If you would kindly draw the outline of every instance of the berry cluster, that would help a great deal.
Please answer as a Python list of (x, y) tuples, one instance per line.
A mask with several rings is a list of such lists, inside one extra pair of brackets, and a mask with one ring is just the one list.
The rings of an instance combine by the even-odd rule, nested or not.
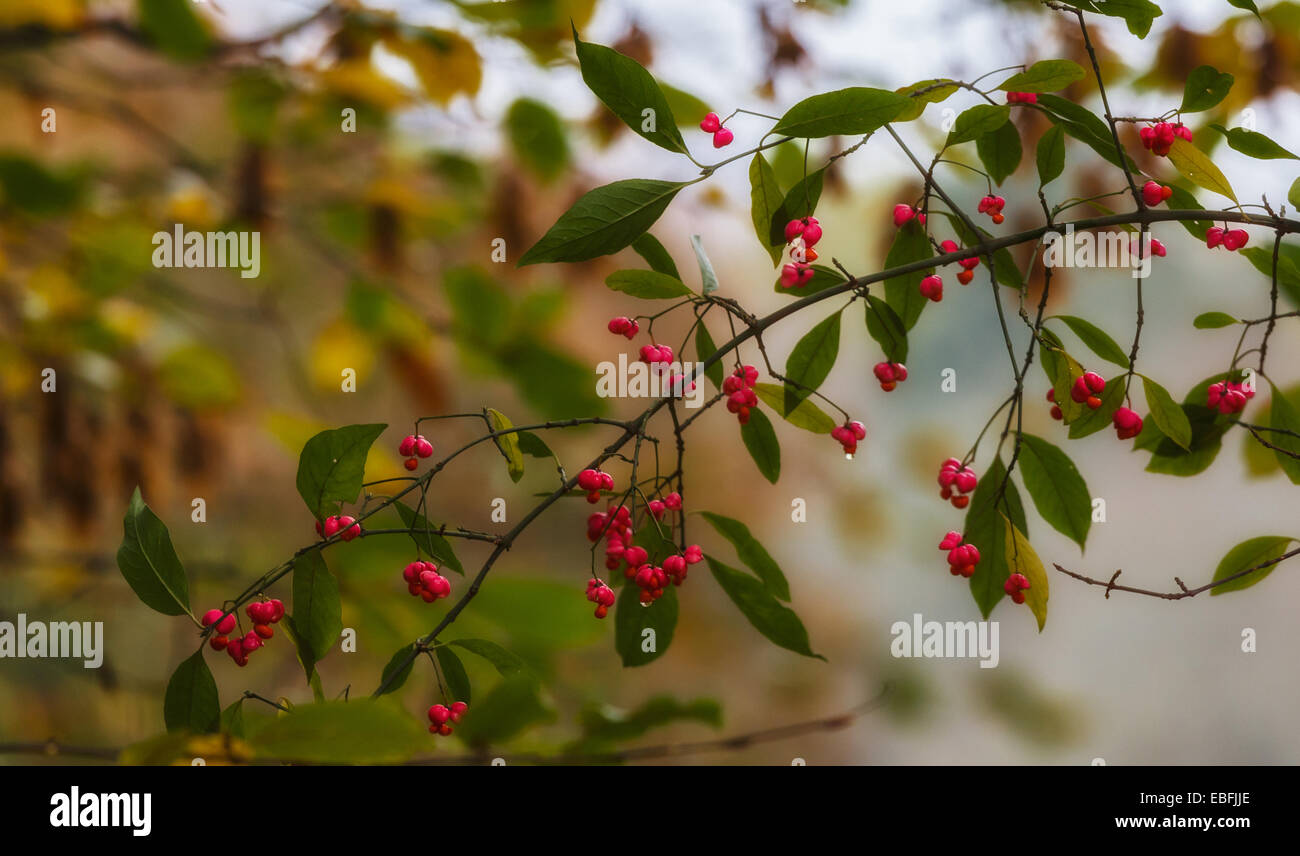
[(926, 224), (926, 215), (918, 209), (910, 205), (900, 203), (895, 206), (893, 210), (893, 221), (896, 228), (901, 227), (908, 222), (915, 218), (920, 225)]
[(1023, 574), (1017, 573), (1012, 573), (1004, 583), (1004, 592), (1012, 598), (1013, 602), (1020, 604), (1024, 603), (1025, 599), (1024, 591), (1030, 589), (1030, 584), (1027, 578)]
[(315, 525), (316, 532), (323, 538), (327, 539), (338, 533), (342, 541), (350, 541), (357, 537), (361, 534), (361, 527), (352, 516), (329, 516), (323, 521), (317, 521)]
[(754, 388), (757, 384), (758, 372), (753, 365), (743, 365), (724, 380), (722, 391), (727, 395), (727, 411), (737, 415), (738, 422), (743, 425), (749, 421), (750, 412), (759, 402)]
[(980, 559), (979, 550), (972, 544), (962, 544), (962, 533), (950, 530), (940, 542), (939, 549), (948, 552), (947, 558), (952, 575), (968, 578), (972, 576)]
[(1143, 420), (1136, 412), (1127, 407), (1119, 407), (1113, 417), (1113, 424), (1120, 440), (1132, 439), (1141, 433), (1143, 426)]
[(1007, 103), (1012, 104), (1012, 103), (1037, 104), (1037, 94), (1028, 92), (1009, 92), (1007, 94)]
[(858, 421), (850, 421), (833, 429), (830, 433), (831, 437), (840, 443), (846, 456), (850, 458), (856, 451), (858, 442), (864, 439), (866, 433), (864, 425)]
[(639, 349), (639, 354), (641, 361), (651, 366), (661, 365), (666, 366), (672, 363), (673, 359), (673, 352), (670, 346), (666, 345), (646, 344)]
[(987, 195), (979, 201), (977, 208), (978, 212), (982, 214), (988, 214), (993, 222), (1000, 225), (1005, 219), (1002, 213), (1006, 201), (1003, 197), (990, 195)]
[(635, 320), (622, 316), (611, 319), (608, 323), (608, 328), (610, 332), (617, 335), (621, 335), (630, 340), (634, 338), (639, 331), (639, 326)]
[(1056, 401), (1055, 392), (1054, 388), (1048, 390), (1046, 397), (1048, 401), (1052, 403), (1050, 414), (1053, 419), (1059, 421), (1063, 421), (1063, 413)]
[(1100, 396), (1104, 391), (1106, 383), (1103, 377), (1094, 372), (1087, 371), (1075, 380), (1070, 393), (1072, 401), (1085, 405), (1093, 410), (1100, 408), (1102, 403)]
[(943, 282), (941, 277), (936, 274), (932, 274), (925, 277), (920, 281), (919, 286), (920, 294), (934, 302), (941, 302), (943, 295)]
[(203, 616), (202, 623), (205, 627), (216, 623), (216, 632), (208, 641), (213, 650), (225, 650), (239, 667), (247, 666), (249, 654), (263, 646), (263, 640), (275, 635), (270, 626), (283, 618), (285, 611), (282, 602), (277, 599), (249, 604), (247, 610), (248, 616), (254, 623), (254, 628), (240, 638), (231, 640), (228, 635), (236, 629), (237, 619), (233, 613), (222, 618), (223, 611), (218, 609), (209, 610)]
[(431, 562), (417, 560), (408, 564), (402, 572), (403, 579), (407, 584), (409, 593), (422, 599), (427, 603), (431, 603), (440, 598), (444, 598), (450, 595), (451, 589), (449, 580), (438, 573), (438, 567)]
[(418, 467), (418, 458), (429, 458), (433, 453), (433, 445), (422, 435), (407, 435), (399, 445), (399, 454), (406, 459), (404, 463), (406, 469), (411, 472)]
[(714, 112), (709, 112), (700, 123), (700, 129), (713, 135), (713, 144), (715, 148), (721, 148), (730, 144), (734, 138), (732, 131), (723, 127), (721, 119)]
[(577, 479), (577, 484), (579, 488), (587, 492), (587, 501), (594, 504), (599, 500), (601, 490), (614, 490), (614, 480), (610, 474), (594, 469), (587, 469), (580, 472)]
[(787, 242), (790, 246), (791, 262), (783, 266), (780, 280), (783, 288), (803, 287), (813, 278), (814, 272), (809, 264), (819, 258), (814, 247), (819, 241), (823, 233), (817, 218), (811, 216), (787, 222), (784, 233)]
[(1239, 382), (1219, 382), (1209, 386), (1207, 392), (1207, 406), (1211, 409), (1216, 409), (1222, 414), (1241, 413), (1249, 399), (1253, 398), (1255, 393), (1253, 387)]
[(938, 478), (938, 482), (941, 488), (940, 495), (942, 499), (950, 501), (953, 506), (959, 509), (966, 508), (970, 501), (970, 495), (975, 489), (977, 485), (977, 476), (974, 470), (967, 466), (963, 465), (961, 461), (955, 458), (950, 458), (943, 462)]
[(658, 499), (649, 500), (646, 505), (648, 512), (657, 520), (661, 520), (666, 512), (670, 510), (676, 511), (680, 510), (682, 506), (682, 502), (680, 494), (675, 491), (664, 496), (662, 500)]
[(1167, 186), (1163, 186), (1154, 181), (1147, 181), (1141, 189), (1141, 194), (1144, 201), (1148, 206), (1154, 206), (1169, 199), (1172, 195), (1173, 191), (1172, 187)]
[(1152, 126), (1143, 127), (1138, 134), (1144, 147), (1159, 156), (1167, 156), (1172, 148), (1173, 143), (1176, 138), (1180, 138), (1188, 142), (1192, 142), (1193, 136), (1191, 130), (1181, 123), (1173, 124), (1166, 122), (1159, 122)]
[(1210, 227), (1206, 233), (1206, 246), (1211, 249), (1221, 246), (1230, 251), (1235, 251), (1246, 245), (1249, 239), (1249, 233), (1243, 229), (1228, 230), (1218, 227)]
[(873, 373), (880, 383), (882, 390), (887, 392), (895, 389), (898, 383), (904, 382), (907, 378), (907, 369), (902, 363), (880, 362), (873, 367)]
[(448, 706), (437, 704), (432, 705), (428, 711), (428, 716), (431, 722), (429, 729), (431, 733), (447, 736), (453, 734), (453, 729), (450, 723), (459, 722), (460, 718), (466, 711), (468, 706), (465, 702), (457, 701)]
[(607, 543), (606, 554), (606, 567), (610, 570), (616, 570), (622, 561), (625, 551), (630, 548), (633, 534), (630, 511), (626, 506), (621, 506), (612, 512), (596, 512), (590, 515), (587, 522), (587, 539), (595, 543), (604, 537)]
[(277, 623), (284, 617), (285, 613), (283, 603), (277, 599), (262, 601), (256, 601), (246, 606), (246, 613), (253, 624), (253, 631), (261, 639), (270, 639), (274, 634), (274, 630), (270, 625)]
[[(958, 281), (963, 285), (969, 284), (972, 280), (974, 275), (973, 269), (978, 266), (980, 262), (978, 256), (971, 256), (971, 257), (960, 259), (958, 263), (964, 269), (957, 274)], [(942, 250), (945, 254), (955, 252), (961, 248), (956, 242), (949, 239), (942, 242), (940, 246)]]
[[(629, 548), (624, 554), (628, 559), (628, 566), (624, 575), (630, 579), (641, 589), (639, 600), (642, 605), (648, 606), (663, 595), (664, 590), (670, 581), (674, 586), (679, 586), (685, 581), (689, 565), (695, 564), (703, 560), (702, 549), (697, 545), (689, 545), (683, 553), (669, 556), (664, 560), (662, 566), (655, 566), (645, 561), (646, 557), (645, 551), (640, 548)], [(631, 550), (638, 550), (642, 562), (634, 568), (631, 561)]]
[(599, 578), (593, 578), (588, 581), (586, 595), (588, 600), (597, 604), (594, 614), (596, 618), (602, 619), (607, 616), (608, 608), (615, 603), (616, 597), (614, 591)]

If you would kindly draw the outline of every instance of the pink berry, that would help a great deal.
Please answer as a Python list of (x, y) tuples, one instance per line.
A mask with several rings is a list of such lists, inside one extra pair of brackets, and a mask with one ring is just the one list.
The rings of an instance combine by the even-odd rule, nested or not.
[(911, 206), (906, 204), (897, 204), (893, 210), (893, 222), (896, 227), (900, 227), (914, 218), (917, 214), (916, 210)]
[(717, 132), (721, 127), (721, 123), (720, 119), (716, 113), (709, 112), (700, 123), (701, 130), (711, 134)]
[(401, 442), (399, 446), (399, 454), (403, 457), (410, 457), (414, 452), (416, 440), (415, 435), (407, 435)]
[(713, 146), (716, 148), (722, 148), (730, 144), (734, 138), (733, 132), (726, 128), (721, 128), (713, 134)]

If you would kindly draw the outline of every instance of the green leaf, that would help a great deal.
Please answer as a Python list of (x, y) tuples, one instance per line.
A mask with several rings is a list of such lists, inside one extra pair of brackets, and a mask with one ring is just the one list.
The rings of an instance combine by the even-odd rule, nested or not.
[(751, 569), (764, 583), (773, 596), (789, 603), (790, 597), (789, 585), (781, 569), (743, 523), (734, 519), (706, 511), (700, 513), (713, 528), (733, 545), (741, 562)]
[(448, 644), (460, 647), (488, 661), (504, 678), (514, 674), (528, 671), (526, 664), (517, 656), (496, 643), (486, 639), (467, 638), (453, 640)]
[(980, 104), (969, 108), (957, 116), (944, 147), (948, 147), (973, 140), (998, 129), (1009, 120), (1010, 108), (1005, 105)]
[(243, 699), (241, 698), (225, 708), (220, 714), (220, 732), (242, 739), (245, 735), (245, 727), (243, 709)]
[(1074, 316), (1063, 315), (1055, 317), (1065, 323), (1082, 342), (1100, 358), (1127, 369), (1130, 364), (1127, 355), (1123, 350), (1108, 334), (1087, 320)]
[(1141, 39), (1147, 37), (1155, 17), (1162, 16), (1162, 9), (1148, 0), (1096, 0), (1095, 4), (1099, 12), (1105, 15), (1122, 18), (1126, 22), (1129, 32)]
[(1233, 75), (1221, 72), (1209, 65), (1200, 65), (1188, 75), (1182, 102), (1179, 113), (1193, 113), (1208, 110), (1219, 104), (1227, 95), (1234, 82)]
[(493, 432), (499, 434), (493, 440), (507, 462), (509, 476), (513, 482), (517, 483), (522, 477), (524, 473), (524, 463), (517, 433), (512, 431), (513, 423), (501, 412), (491, 408), (487, 408), (487, 414)]
[(1219, 312), (1207, 312), (1199, 315), (1195, 318), (1193, 324), (1196, 329), (1215, 329), (1230, 326), (1241, 322), (1227, 313)]
[(908, 98), (891, 91), (862, 87), (853, 87), (815, 95), (798, 103), (788, 110), (768, 135), (813, 138), (832, 136), (859, 136), (869, 134), (895, 118), (910, 103)]
[(293, 566), (293, 616), (295, 628), (317, 661), (323, 659), (339, 638), (343, 628), (338, 582), (328, 568), (319, 550), (313, 550), (295, 558)]
[[(1169, 185), (1172, 193), (1168, 203), (1169, 209), (1197, 210), (1203, 207), (1191, 192), (1177, 185)], [(1179, 221), (1181, 226), (1200, 243), (1204, 243), (1206, 231), (1214, 224), (1207, 220), (1194, 220), (1192, 221)]]
[(164, 701), (164, 720), (168, 731), (187, 730), (197, 733), (206, 733), (218, 730), (220, 726), (221, 714), (216, 683), (204, 660), (204, 648), (200, 649), (180, 664), (171, 677), (166, 689)]
[(679, 127), (698, 127), (697, 123), (710, 111), (708, 104), (693, 94), (663, 82), (659, 82), (659, 86), (665, 97), (671, 109)]
[(1091, 148), (1104, 159), (1117, 166), (1126, 167), (1138, 173), (1137, 164), (1126, 154), (1121, 158), (1108, 125), (1099, 117), (1087, 109), (1056, 95), (1044, 93), (1038, 96), (1038, 107), (1045, 112), (1068, 134)]
[(1193, 145), (1180, 138), (1175, 140), (1168, 157), (1171, 164), (1188, 180), (1201, 187), (1229, 198), (1236, 202), (1236, 196), (1228, 180), (1207, 156)]
[[(1291, 245), (1281, 244), (1277, 267), (1277, 277), (1279, 289), (1289, 297), (1291, 301), (1300, 307), (1300, 250)], [(1273, 274), (1273, 259), (1271, 250), (1260, 247), (1248, 247), (1239, 250), (1238, 254), (1246, 258), (1261, 273), (1271, 281)]]
[(1047, 604), (1049, 597), (1049, 582), (1043, 564), (1023, 533), (1003, 515), (1006, 537), (1006, 553), (1010, 572), (1023, 574), (1030, 581), (1030, 588), (1025, 591), (1025, 602), (1036, 619), (1040, 634), (1045, 626), (1047, 614)]
[(1187, 477), (1198, 475), (1211, 465), (1221, 449), (1223, 437), (1229, 426), (1217, 420), (1215, 412), (1210, 410), (1202, 404), (1191, 404), (1184, 402), (1180, 407), (1191, 425), (1192, 435), (1188, 448), (1183, 448), (1165, 435), (1153, 418), (1146, 420), (1142, 431), (1136, 439), (1134, 448), (1152, 451), (1152, 458), (1145, 469), (1149, 472)]
[(1293, 183), (1288, 193), (1288, 200), (1295, 208), (1300, 208), (1300, 178), (1298, 178)]
[(469, 678), (464, 666), (459, 657), (446, 645), (435, 648), (435, 655), (440, 668), (446, 689), (452, 701), (461, 701), (467, 704), (471, 703), (471, 687)]
[(165, 615), (189, 615), (188, 584), (184, 569), (171, 542), (166, 526), (143, 501), (139, 486), (134, 491), (124, 518), (124, 536), (116, 557), (119, 570), (137, 596), (145, 605)]
[[(703, 320), (702, 318), (697, 325), (694, 339), (697, 361), (704, 362), (716, 352), (717, 348), (711, 337)], [(718, 361), (710, 365), (704, 373), (716, 388), (721, 389), (724, 379), (724, 372), (722, 362)]]
[(630, 246), (650, 267), (654, 271), (680, 281), (681, 277), (673, 259), (661, 242), (647, 231), (634, 240)]
[(779, 264), (783, 253), (782, 243), (771, 243), (771, 226), (784, 201), (774, 170), (762, 153), (756, 153), (749, 166), (749, 177), (751, 188), (751, 217), (756, 236), (771, 258), (774, 266)]
[(1231, 148), (1255, 159), (1300, 159), (1297, 155), (1281, 146), (1264, 134), (1242, 128), (1227, 129), (1220, 125), (1215, 124), (1210, 126), (1223, 134)]
[(632, 269), (613, 272), (606, 279), (606, 285), (612, 290), (624, 293), (634, 297), (645, 299), (668, 299), (692, 295), (689, 288), (676, 278), (651, 270), (642, 270)]
[(632, 740), (642, 736), (652, 729), (680, 721), (696, 721), (718, 728), (722, 725), (721, 707), (717, 701), (705, 698), (683, 703), (670, 696), (660, 695), (652, 698), (631, 712), (621, 711), (606, 704), (593, 704), (583, 709), (580, 719), (584, 743), (589, 741), (620, 742)]
[(538, 682), (531, 676), (521, 672), (505, 679), (467, 713), (456, 727), (457, 732), (467, 743), (476, 746), (502, 742), (535, 725), (552, 723), (556, 718), (554, 710), (540, 698)]
[[(1218, 581), (1278, 559), (1289, 550), (1291, 543), (1296, 539), (1286, 536), (1259, 536), (1245, 541), (1232, 548), (1223, 558), (1215, 570), (1212, 581)], [(1276, 563), (1209, 590), (1212, 596), (1248, 588), (1258, 583), (1268, 576), (1277, 565)]]
[(1124, 404), (1126, 392), (1124, 383), (1120, 382), (1120, 378), (1107, 384), (1101, 396), (1102, 405), (1096, 410), (1087, 409), (1077, 418), (1070, 423), (1067, 431), (1069, 439), (1079, 439), (1112, 427), (1114, 414), (1118, 408)]
[(1022, 531), (1027, 531), (1025, 512), (1014, 482), (1007, 478), (1003, 498), (995, 504), (996, 493), (1007, 472), (1000, 458), (995, 458), (982, 478), (979, 480), (965, 519), (964, 541), (975, 545), (980, 552), (981, 558), (970, 580), (971, 593), (985, 620), (1005, 594), (1003, 586), (1010, 573), (1007, 558), (1004, 520), (1002, 515), (1009, 509), (1011, 518)]
[(777, 482), (780, 472), (780, 445), (770, 421), (758, 408), (751, 408), (749, 421), (740, 427), (742, 440), (762, 475), (773, 484)]
[(1027, 69), (1014, 75), (1003, 82), (997, 88), (1003, 91), (1040, 93), (1057, 91), (1065, 88), (1073, 82), (1084, 79), (1087, 75), (1082, 67), (1070, 60), (1040, 60)]
[(805, 399), (792, 411), (784, 412), (785, 400), (783, 386), (769, 383), (758, 383), (754, 388), (759, 400), (770, 407), (792, 425), (817, 434), (827, 434), (836, 427), (836, 422), (810, 399)]
[(844, 283), (846, 279), (839, 271), (825, 266), (817, 265), (811, 265), (814, 274), (812, 279), (801, 287), (786, 288), (781, 282), (779, 278), (774, 282), (773, 290), (777, 293), (794, 297), (801, 298)]
[(1192, 428), (1187, 416), (1181, 406), (1176, 403), (1166, 389), (1142, 374), (1144, 391), (1147, 403), (1151, 410), (1151, 417), (1164, 435), (1185, 450), (1190, 450), (1192, 439)]
[(564, 173), (569, 163), (570, 155), (568, 143), (562, 121), (550, 107), (539, 101), (527, 97), (515, 100), (508, 109), (504, 118), (506, 135), (515, 159), (545, 183), (552, 182)]
[(1001, 185), (1019, 166), (1022, 156), (1022, 146), (1019, 132), (1014, 123), (1007, 121), (997, 128), (978, 137), (976, 143), (978, 156), (995, 184)]
[(282, 620), (280, 626), (283, 633), (294, 646), (297, 659), (304, 671), (305, 677), (315, 693), (319, 702), (323, 696), (323, 692), (315, 692), (319, 686), (319, 677), (316, 672), (315, 667), (317, 658), (309, 642), (298, 628), (292, 615), (286, 615)]
[(387, 663), (382, 672), (380, 686), (384, 688), (381, 695), (396, 692), (404, 685), (412, 672), (416, 657), (407, 660), (415, 649), (415, 644), (411, 643), (403, 646), (397, 650)]
[(824, 167), (806, 175), (792, 186), (774, 215), (769, 228), (769, 243), (781, 250), (787, 243), (784, 236), (785, 228), (789, 221), (813, 215), (822, 193), (825, 169)]
[(1227, 0), (1230, 6), (1241, 9), (1254, 13), (1258, 19), (1260, 14), (1254, 0)]
[(322, 431), (309, 439), (301, 452), (297, 474), (297, 488), (308, 508), (319, 521), (338, 512), (340, 503), (355, 502), (362, 488), (366, 458), (372, 444), (386, 428), (387, 424), (360, 424)]
[(643, 605), (639, 599), (641, 590), (637, 585), (625, 584), (621, 588), (615, 608), (615, 646), (624, 667), (643, 666), (657, 659), (666, 652), (672, 640), (678, 618), (679, 607), (675, 586), (665, 587), (663, 596), (648, 606)]
[(1272, 445), (1286, 451), (1273, 450), (1275, 456), (1282, 469), (1293, 484), (1300, 484), (1300, 459), (1287, 455), (1285, 451), (1300, 455), (1300, 428), (1300, 410), (1287, 396), (1284, 391), (1274, 386), (1270, 411), (1270, 427), (1278, 430), (1274, 432), (1258, 432)]
[[(908, 122), (919, 118), (928, 104), (942, 102), (960, 89), (958, 84), (946, 78), (924, 80), (912, 85), (900, 88), (894, 91), (909, 98), (909, 104), (894, 118), (893, 122)], [(952, 85), (938, 85), (948, 83)]]
[(200, 59), (207, 54), (211, 44), (211, 38), (204, 21), (195, 13), (193, 4), (187, 0), (138, 0), (140, 30), (158, 47), (161, 52), (174, 59), (185, 61)]
[(1065, 159), (1064, 130), (1058, 125), (1054, 125), (1041, 136), (1036, 149), (1036, 156), (1037, 168), (1041, 187), (1046, 185), (1061, 175), (1064, 169)]
[(865, 302), (865, 315), (867, 330), (872, 337), (881, 347), (886, 360), (890, 362), (905, 363), (908, 352), (907, 330), (902, 320), (888, 303), (872, 295), (867, 295)]
[(1023, 480), (1038, 512), (1047, 523), (1077, 543), (1083, 551), (1091, 522), (1091, 497), (1085, 482), (1069, 456), (1048, 441), (1026, 433), (1021, 436), (1020, 468)]
[(464, 570), (451, 545), (439, 532), (440, 527), (432, 523), (425, 516), (399, 501), (395, 501), (393, 505), (402, 521), (402, 526), (411, 530), (410, 534), (418, 549), (434, 559), (441, 569), (449, 568), (462, 575)]
[(479, 267), (459, 266), (445, 272), (443, 285), (456, 326), (457, 336), (470, 344), (472, 349), (495, 348), (504, 344), (511, 335), (509, 321), (513, 304), (512, 298), (501, 285)]
[(795, 612), (781, 604), (762, 581), (755, 577), (730, 567), (711, 556), (705, 556), (714, 577), (729, 597), (755, 629), (775, 644), (804, 656), (826, 659), (811, 650), (806, 629)]
[(403, 762), (430, 748), (431, 737), (415, 718), (388, 702), (366, 699), (352, 699), (295, 706), (290, 714), (264, 718), (246, 739), (260, 757), (311, 763), (367, 764)]
[(718, 291), (719, 283), (716, 274), (707, 254), (704, 249), (699, 235), (692, 235), (691, 242), (700, 268), (702, 288), (701, 294), (708, 295)]
[(665, 95), (649, 72), (633, 59), (605, 46), (581, 41), (575, 29), (573, 37), (583, 78), (590, 90), (635, 133), (667, 150), (683, 153), (688, 151)]
[[(888, 278), (884, 283), (886, 301), (903, 321), (905, 329), (910, 330), (917, 322), (928, 301), (919, 291), (920, 280), (933, 272), (933, 267)], [(889, 269), (931, 258), (935, 254), (923, 227), (918, 224), (915, 218), (898, 229), (886, 258), (884, 268)]]
[(618, 251), (630, 245), (655, 222), (686, 183), (646, 179), (626, 179), (595, 188), (584, 195), (560, 217), (544, 236), (521, 257), (518, 263), (519, 267), (540, 263), (585, 261)]
[(785, 412), (791, 411), (821, 385), (833, 367), (838, 356), (842, 312), (838, 311), (819, 323), (800, 339), (789, 356), (786, 367)]
[(1069, 425), (1077, 419), (1084, 417), (1088, 409), (1085, 404), (1074, 402), (1070, 395), (1074, 381), (1084, 373), (1083, 367), (1064, 350), (1059, 338), (1046, 328), (1041, 328), (1040, 333), (1040, 342), (1039, 346), (1040, 360), (1045, 373), (1052, 384), (1057, 405), (1062, 409), (1064, 424)]

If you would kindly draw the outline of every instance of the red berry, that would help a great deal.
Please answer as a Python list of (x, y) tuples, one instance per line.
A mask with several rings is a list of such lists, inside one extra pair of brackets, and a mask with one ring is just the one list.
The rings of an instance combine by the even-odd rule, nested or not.
[(896, 227), (900, 227), (914, 218), (917, 214), (916, 210), (912, 206), (904, 204), (899, 204), (894, 207), (893, 214), (893, 222)]
[(427, 714), (429, 719), (435, 724), (440, 726), (450, 718), (450, 712), (447, 707), (441, 704), (434, 704), (428, 710)]
[(408, 435), (403, 439), (399, 445), (399, 455), (405, 457), (411, 456), (415, 451), (416, 437), (413, 435)]
[(1137, 413), (1127, 407), (1120, 407), (1114, 412), (1113, 423), (1119, 439), (1124, 440), (1131, 439), (1141, 433), (1143, 425), (1143, 421)]
[(414, 457), (410, 457), (405, 460), (404, 463), (405, 468), (409, 471), (414, 471), (418, 466), (418, 459)]
[(274, 635), (274, 631), (268, 624), (263, 623), (261, 624), (256, 624), (253, 629), (257, 636), (263, 639), (269, 639)]
[(733, 132), (726, 128), (721, 128), (713, 134), (713, 146), (716, 148), (722, 148), (730, 144), (734, 138)]
[(215, 650), (219, 651), (225, 649), (229, 643), (228, 637), (223, 635), (216, 636), (213, 636), (209, 641), (210, 646)]
[(700, 123), (701, 130), (707, 133), (716, 133), (721, 127), (721, 121), (716, 113), (709, 112)]
[(433, 447), (431, 443), (422, 436), (417, 436), (415, 446), (415, 454), (420, 458), (429, 458), (433, 453)]
[(934, 302), (940, 302), (942, 299), (942, 279), (937, 275), (932, 274), (923, 278), (920, 282), (919, 289), (922, 295)]

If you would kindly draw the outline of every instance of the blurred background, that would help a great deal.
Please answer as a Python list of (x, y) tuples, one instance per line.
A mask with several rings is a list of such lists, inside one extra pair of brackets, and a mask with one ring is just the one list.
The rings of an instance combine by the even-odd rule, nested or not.
[[(123, 512), (135, 484), (168, 527), (189, 572), (195, 609), (217, 604), (312, 539), (312, 519), (294, 491), (297, 452), (317, 430), (363, 421), (391, 424), (369, 457), (368, 480), (403, 474), (395, 446), (414, 417), (496, 406), (519, 424), (551, 416), (637, 414), (643, 403), (596, 398), (593, 365), (635, 348), (604, 331), (608, 317), (647, 310), (603, 287), (610, 271), (643, 264), (630, 252), (582, 264), (515, 268), (513, 263), (583, 191), (622, 177), (690, 179), (691, 165), (630, 133), (581, 84), (569, 29), (635, 57), (664, 82), (695, 157), (715, 159), (698, 119), (740, 107), (773, 115), (812, 93), (859, 84), (893, 89), (936, 76), (970, 80), (996, 68), (1061, 56), (1088, 65), (1073, 19), (1027, 1), (569, 0), (375, 3), (4, 0), (0, 9), (0, 354), (0, 619), (105, 621), (105, 665), (92, 671), (75, 661), (0, 660), (0, 739), (122, 746), (162, 732), (161, 695), (173, 667), (193, 650), (193, 627), (142, 607), (115, 568)], [(681, 615), (670, 651), (649, 666), (623, 670), (613, 649), (613, 620), (594, 621), (580, 591), (588, 573), (585, 502), (562, 502), (505, 557), (449, 635), (491, 638), (523, 657), (544, 677), (548, 716), (510, 741), (511, 749), (554, 751), (661, 693), (697, 705), (698, 716), (634, 738), (643, 743), (699, 739), (838, 713), (893, 685), (887, 706), (847, 728), (680, 762), (851, 764), (1300, 763), (1292, 716), (1300, 697), (1292, 655), (1300, 641), (1294, 568), (1242, 593), (1172, 602), (1103, 592), (1054, 574), (1047, 629), (1007, 601), (998, 606), (1000, 665), (890, 657), (893, 621), (979, 619), (967, 587), (950, 576), (934, 542), (962, 516), (933, 496), (938, 461), (963, 454), (1013, 382), (986, 289), (951, 287), (912, 333), (908, 383), (886, 396), (868, 376), (880, 353), (863, 328), (848, 325), (826, 392), (866, 423), (868, 438), (850, 463), (831, 442), (777, 421), (784, 463), (775, 487), (762, 480), (721, 407), (690, 430), (686, 504), (744, 520), (783, 567), (821, 663), (772, 646), (753, 630), (703, 569), (680, 590)], [(1209, 471), (1191, 480), (1143, 472), (1145, 459), (1106, 431), (1066, 446), (1109, 518), (1093, 528), (1086, 555), (1029, 511), (1029, 535), (1045, 562), (1158, 590), (1206, 582), (1228, 548), (1254, 534), (1300, 534), (1294, 486), (1236, 432)], [(1140, 42), (1113, 18), (1092, 25), (1116, 113), (1150, 117), (1177, 105), (1189, 70), (1208, 63), (1237, 77), (1228, 99), (1190, 123), (1244, 201), (1282, 202), (1298, 170), (1290, 160), (1254, 161), (1223, 146), (1208, 124), (1250, 124), (1292, 150), (1300, 144), (1300, 3), (1262, 3), (1262, 21), (1222, 0), (1178, 0)], [(1175, 223), (1153, 230), (1170, 250), (1147, 285), (1141, 368), (1178, 396), (1231, 359), (1235, 330), (1192, 330), (1199, 312), (1267, 315), (1268, 281), (1231, 254), (1210, 253)], [(370, 690), (394, 650), (430, 629), (443, 608), (408, 598), (395, 577), (412, 555), (406, 538), (371, 538), (328, 551), (359, 648), (319, 664), (326, 697)], [(744, 162), (684, 191), (653, 230), (694, 285), (690, 235), (701, 234), (727, 295), (761, 315), (786, 302), (751, 224)], [(920, 194), (908, 161), (883, 137), (829, 170), (820, 250), (859, 274), (879, 269), (892, 238), (891, 208)], [(505, 531), (555, 475), (542, 461), (516, 486), (487, 446), (434, 481), (429, 516), (485, 531)], [(191, 230), (261, 230), (261, 277), (221, 269), (154, 269), (150, 236), (177, 223)], [(1133, 327), (1134, 283), (1125, 271), (1074, 270), (1055, 277), (1050, 312), (1084, 315), (1127, 344)], [(277, 639), (244, 670), (211, 657), (224, 704), (244, 690), (305, 703), (312, 697), (286, 640)], [(1047, 124), (1026, 110), (1015, 112), (1027, 155), (1004, 188), (1008, 232), (1040, 223), (1031, 150)], [(1065, 175), (1047, 189), (1052, 202), (1121, 188), (1122, 175), (1071, 140)], [(944, 111), (975, 103), (962, 92), (901, 131), (923, 159), (945, 138)], [(612, 438), (602, 428), (547, 434), (565, 464), (585, 462)], [(1300, 349), (1294, 324), (1282, 324), (1269, 351), (1274, 380), (1294, 385)], [(1063, 443), (1034, 367), (1024, 430)], [(432, 672), (420, 663), (398, 698), (416, 719), (435, 698)], [(816, 310), (765, 337), (776, 365), (821, 314)], [(770, 153), (783, 188), (801, 176), (803, 152), (791, 146)], [(442, 452), (472, 438), (475, 427), (447, 421), (426, 432)], [(971, 208), (986, 188), (952, 168), (938, 180)], [(737, 152), (754, 145), (771, 123), (743, 115), (731, 120)], [(728, 561), (731, 550), (696, 519), (691, 539)], [(1153, 175), (1174, 179), (1170, 165), (1148, 161), (1132, 127), (1127, 148)], [(498, 680), (485, 662), (465, 657), (477, 692)], [(854, 140), (821, 140), (809, 155), (817, 164)], [(1092, 76), (1062, 94), (1095, 108)], [(487, 556), (481, 545), (456, 545), (467, 569)], [(490, 521), (493, 498), (507, 499), (508, 524)], [(957, 392), (938, 391), (943, 369), (957, 368)], [(39, 391), (45, 367), (57, 369), (57, 394)], [(192, 498), (205, 498), (207, 523), (190, 523)], [(1242, 629), (1258, 631), (1258, 652), (1241, 652)], [(340, 371), (357, 371), (357, 392), (340, 392)], [(493, 239), (505, 239), (509, 263), (491, 262)], [(807, 501), (807, 523), (790, 521), (793, 499)], [(356, 110), (355, 133), (340, 130), (343, 109)]]

